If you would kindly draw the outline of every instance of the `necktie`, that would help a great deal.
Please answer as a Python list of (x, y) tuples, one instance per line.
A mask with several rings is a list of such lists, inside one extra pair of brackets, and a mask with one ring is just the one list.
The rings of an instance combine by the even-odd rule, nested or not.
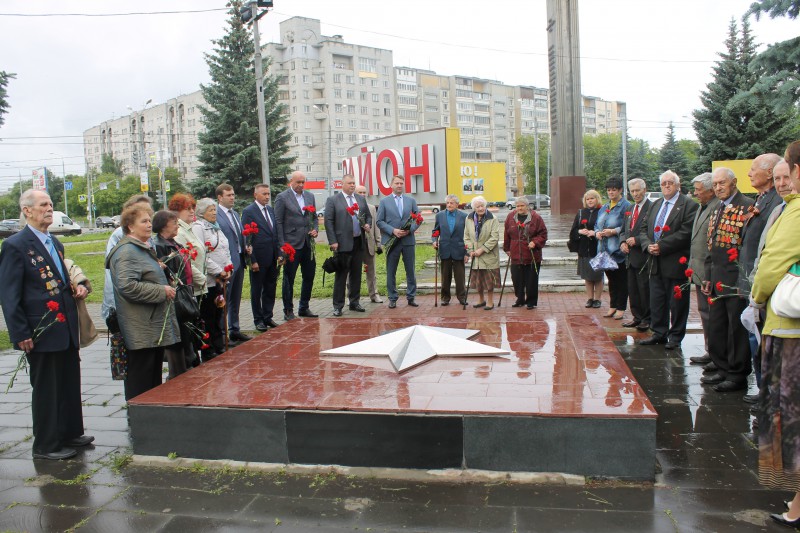
[[(353, 232), (354, 237), (360, 236), (361, 232), (357, 216), (352, 214)], [(352, 196), (347, 196), (348, 204), (351, 208), (353, 206), (354, 200)]]
[(51, 257), (57, 268), (59, 273), (62, 280), (66, 282), (66, 278), (64, 273), (61, 260), (54, 246), (52, 239), (48, 236), (45, 241), (45, 244)]
[(263, 209), (263, 211), (265, 218), (266, 219), (270, 230), (273, 230), (273, 225), (271, 220), (268, 214), (266, 206)]
[(399, 214), (402, 219), (403, 213), (403, 208), (402, 197), (400, 196), (395, 196), (396, 203), (399, 213)]
[(661, 229), (665, 221), (669, 203), (668, 201), (664, 201), (656, 221), (655, 226), (659, 230), (655, 231), (654, 229), (654, 236), (657, 241), (660, 237), (662, 232)]
[(237, 238), (238, 252), (241, 253), (242, 251), (242, 238), (243, 238), (241, 229), (238, 224), (232, 210), (228, 210), (227, 213), (235, 232), (236, 232)]
[(631, 222), (631, 228), (632, 230), (637, 221), (639, 213), (639, 206), (640, 205), (636, 204)]

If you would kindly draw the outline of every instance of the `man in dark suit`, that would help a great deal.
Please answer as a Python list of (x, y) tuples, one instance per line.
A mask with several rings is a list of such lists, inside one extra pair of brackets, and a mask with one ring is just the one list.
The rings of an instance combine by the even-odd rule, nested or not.
[(416, 223), (412, 223), (408, 230), (401, 229), (409, 219), (412, 213), (418, 213), (416, 201), (412, 198), (404, 195), (405, 187), (405, 177), (398, 175), (393, 178), (391, 184), (393, 194), (381, 200), (378, 210), (378, 218), (377, 223), (382, 233), (382, 243), (385, 249), (389, 240), (394, 236), (396, 240), (387, 254), (386, 260), (387, 268), (387, 290), (389, 298), (389, 308), (395, 308), (399, 296), (396, 287), (396, 273), (400, 258), (402, 256), (407, 282), (407, 296), (408, 305), (417, 307), (415, 300), (416, 291), (415, 266), (415, 233), (418, 227)]
[(6, 282), (0, 298), (11, 343), (26, 353), (32, 388), (33, 458), (56, 460), (69, 458), (77, 454), (74, 448), (89, 445), (95, 438), (84, 434), (81, 401), (81, 384), (79, 354), (79, 327), (76, 299), (83, 299), (89, 294), (84, 284), (73, 288), (63, 258), (64, 246), (47, 232), (53, 221), (53, 203), (46, 192), (32, 189), (23, 193), (20, 199), (20, 207), (27, 226), (4, 241), (0, 255), (0, 278)]
[(628, 267), (627, 271), (629, 300), (633, 319), (623, 324), (624, 327), (635, 327), (642, 332), (649, 329), (651, 315), (650, 310), (649, 273), (644, 268), (647, 257), (641, 246), (640, 235), (645, 225), (652, 202), (646, 198), (646, 184), (644, 180), (637, 178), (629, 181), (628, 185), (634, 204), (629, 214), (625, 216), (624, 225), (620, 237), (621, 243), (620, 248), (623, 253), (627, 254), (626, 259)]
[(255, 188), (254, 195), (255, 201), (243, 210), (242, 217), (242, 222), (245, 226), (254, 222), (258, 225), (258, 231), (253, 237), (251, 246), (247, 247), (246, 251), (252, 258), (250, 275), (251, 287), (251, 302), (255, 326), (258, 331), (265, 331), (270, 327), (276, 328), (278, 324), (273, 320), (273, 314), (279, 265), (284, 263), (278, 243), (275, 214), (269, 203), (270, 197), (270, 187), (265, 184), (258, 184)]
[(315, 242), (318, 232), (318, 224), (316, 212), (307, 208), (315, 208), (315, 200), (313, 194), (303, 190), (306, 178), (302, 172), (296, 171), (291, 174), (288, 188), (276, 196), (275, 211), (277, 223), (278, 246), (282, 247), (286, 242), (296, 250), (295, 260), (284, 265), (283, 270), (282, 297), (285, 321), (296, 318), (293, 311), (293, 289), (298, 266), (301, 268), (302, 280), (298, 312), (298, 316), (314, 318), (318, 316), (310, 311), (309, 306), (315, 276), (316, 266), (314, 251)]
[(459, 303), (466, 305), (465, 267), (464, 260), (466, 253), (464, 238), (465, 223), (467, 215), (458, 209), (458, 197), (451, 194), (446, 197), (446, 210), (436, 214), (434, 223), (433, 234), (438, 233), (438, 237), (433, 237), (433, 247), (438, 250), (442, 273), (441, 306), (448, 306), (451, 299), (451, 280), (455, 278), (456, 294)]
[(333, 296), (334, 316), (341, 316), (345, 301), (345, 288), (349, 285), (349, 307), (350, 311), (366, 312), (360, 303), (361, 273), (365, 243), (364, 239), (371, 231), (372, 220), (365, 198), (355, 193), (355, 177), (349, 174), (342, 177), (342, 191), (327, 199), (325, 209), (325, 228), (331, 250), (344, 259), (345, 268), (335, 273)]
[(675, 290), (687, 281), (685, 273), (690, 250), (691, 232), (697, 204), (685, 195), (680, 193), (680, 177), (669, 169), (661, 175), (659, 179), (663, 197), (654, 203), (649, 210), (647, 221), (640, 234), (641, 247), (648, 255), (650, 302), (651, 319), (650, 326), (653, 334), (639, 343), (645, 345), (665, 344), (666, 349), (674, 349), (679, 347), (685, 335), (690, 305), (690, 292), (687, 291), (678, 296)]
[(712, 361), (717, 368), (717, 372), (700, 378), (703, 384), (713, 384), (716, 392), (731, 392), (747, 388), (747, 377), (751, 371), (751, 358), (747, 331), (741, 323), (741, 315), (749, 301), (737, 295), (736, 285), (739, 273), (738, 254), (741, 248), (743, 228), (751, 214), (748, 209), (755, 203), (742, 194), (736, 187), (736, 177), (732, 170), (720, 166), (712, 174), (714, 192), (720, 203), (710, 219), (708, 231), (709, 254), (706, 259), (703, 294), (712, 299), (709, 312), (709, 327), (713, 334), (709, 337), (708, 348)]
[(234, 208), (235, 198), (235, 192), (231, 184), (223, 183), (218, 186), (215, 192), (218, 200), (217, 213), (217, 221), (229, 244), (231, 259), (234, 269), (227, 286), (226, 300), (228, 316), (228, 330), (229, 338), (234, 341), (246, 341), (252, 338), (240, 331), (239, 312), (245, 267), (245, 244), (242, 232), (242, 220)]

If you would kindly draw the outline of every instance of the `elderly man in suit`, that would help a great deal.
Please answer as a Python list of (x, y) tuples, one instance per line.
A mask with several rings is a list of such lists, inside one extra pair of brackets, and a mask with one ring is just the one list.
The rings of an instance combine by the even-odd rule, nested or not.
[(453, 277), (455, 280), (456, 296), (460, 304), (466, 305), (465, 267), (464, 258), (466, 254), (464, 239), (465, 222), (467, 218), (466, 214), (458, 209), (458, 196), (450, 194), (445, 197), (446, 209), (436, 214), (432, 235), (433, 247), (438, 250), (442, 275), (441, 298), (441, 306), (449, 305), (451, 298), (451, 284)]
[(342, 177), (342, 191), (327, 199), (325, 209), (325, 228), (331, 250), (343, 257), (345, 267), (335, 273), (333, 296), (334, 316), (341, 316), (345, 301), (345, 288), (349, 284), (349, 307), (350, 311), (366, 312), (360, 304), (361, 276), (364, 250), (364, 240), (371, 230), (372, 218), (369, 212), (365, 198), (355, 193), (355, 177), (349, 174)]
[(705, 270), (705, 261), (709, 251), (707, 241), (708, 227), (711, 215), (718, 207), (719, 202), (714, 193), (712, 179), (712, 174), (707, 172), (697, 176), (693, 179), (694, 195), (699, 202), (699, 206), (692, 227), (691, 247), (689, 261), (689, 266), (693, 271), (691, 280), (694, 285), (698, 300), (697, 304), (703, 329), (705, 350), (705, 354), (701, 356), (690, 356), (690, 363), (707, 365), (712, 362), (708, 352), (709, 324), (709, 305), (706, 296), (701, 292)]
[[(370, 231), (365, 235), (365, 245), (363, 257), (363, 261), (367, 280), (367, 287), (371, 302), (376, 303), (383, 303), (377, 287), (375, 260), (376, 254), (382, 254), (381, 237), (380, 230), (374, 222), (377, 218), (377, 208), (368, 203), (367, 206), (371, 217), (373, 221)], [(362, 185), (358, 185), (355, 192), (366, 199), (367, 189)]]
[(654, 203), (649, 210), (647, 221), (640, 234), (641, 247), (649, 256), (649, 281), (651, 316), (650, 328), (654, 334), (639, 343), (645, 345), (665, 344), (665, 348), (669, 350), (679, 347), (685, 335), (689, 312), (690, 296), (689, 292), (678, 295), (674, 287), (680, 287), (686, 280), (685, 272), (690, 250), (692, 224), (698, 205), (685, 195), (680, 193), (680, 177), (669, 169), (661, 175), (659, 179), (663, 197)]
[(626, 216), (620, 238), (620, 250), (625, 253), (628, 267), (627, 272), (628, 291), (631, 310), (633, 317), (631, 321), (623, 323), (623, 327), (635, 327), (641, 331), (648, 331), (651, 317), (650, 309), (649, 274), (644, 268), (647, 256), (641, 247), (640, 234), (646, 222), (652, 202), (646, 196), (646, 182), (642, 179), (636, 178), (628, 181), (628, 186), (634, 205)]
[(288, 188), (276, 196), (275, 211), (277, 223), (278, 246), (282, 247), (286, 242), (296, 250), (295, 260), (284, 265), (283, 273), (282, 294), (285, 321), (296, 318), (293, 312), (293, 290), (296, 273), (299, 265), (301, 270), (302, 280), (298, 312), (298, 316), (314, 318), (319, 316), (310, 311), (309, 306), (316, 269), (316, 263), (313, 249), (318, 232), (318, 223), (315, 211), (315, 200), (313, 194), (304, 190), (305, 176), (302, 172), (296, 171), (291, 174)]
[(5, 282), (4, 290), (0, 292), (0, 301), (12, 344), (26, 353), (32, 388), (33, 458), (57, 460), (76, 456), (75, 448), (90, 444), (95, 438), (84, 434), (81, 400), (81, 384), (79, 354), (79, 327), (76, 300), (84, 299), (89, 294), (84, 284), (73, 287), (64, 261), (64, 246), (47, 232), (53, 220), (53, 205), (49, 196), (43, 191), (30, 189), (21, 195), (19, 204), (27, 226), (4, 241), (0, 258), (0, 275)]
[(741, 315), (748, 302), (737, 294), (737, 282), (739, 273), (738, 256), (741, 248), (744, 225), (752, 214), (749, 209), (754, 202), (742, 194), (736, 187), (736, 177), (733, 171), (724, 167), (719, 167), (712, 174), (714, 192), (720, 203), (713, 213), (709, 222), (707, 238), (709, 253), (705, 261), (705, 273), (702, 292), (710, 299), (709, 328), (713, 333), (708, 340), (708, 350), (717, 371), (701, 378), (701, 383), (714, 385), (713, 389), (718, 392), (731, 392), (747, 388), (747, 377), (751, 371), (751, 357), (747, 332), (741, 323)]
[(404, 176), (396, 175), (392, 180), (391, 185), (393, 193), (389, 196), (381, 200), (378, 210), (377, 224), (382, 233), (382, 243), (385, 247), (391, 238), (397, 239), (387, 252), (387, 290), (389, 297), (389, 308), (395, 308), (398, 297), (396, 286), (396, 272), (401, 255), (406, 273), (407, 289), (407, 301), (410, 306), (417, 307), (415, 300), (416, 291), (415, 266), (415, 233), (418, 228), (417, 224), (412, 222), (407, 230), (402, 229), (413, 213), (419, 212), (416, 202), (413, 198), (404, 195), (405, 187), (405, 180)]
[(228, 241), (229, 245), (232, 264), (234, 268), (227, 286), (226, 300), (229, 338), (234, 341), (246, 341), (253, 338), (240, 331), (239, 312), (245, 267), (245, 246), (241, 218), (234, 208), (235, 198), (234, 188), (229, 183), (222, 183), (214, 190), (218, 200), (217, 211), (217, 222)]
[(270, 327), (274, 328), (279, 325), (273, 320), (273, 314), (279, 265), (284, 263), (278, 242), (275, 213), (269, 204), (270, 196), (270, 187), (265, 184), (257, 184), (254, 191), (254, 202), (244, 209), (242, 215), (242, 223), (246, 225), (256, 223), (259, 231), (254, 234), (251, 246), (246, 247), (246, 253), (251, 256), (250, 280), (251, 284), (251, 304), (255, 326), (258, 331), (265, 331)]

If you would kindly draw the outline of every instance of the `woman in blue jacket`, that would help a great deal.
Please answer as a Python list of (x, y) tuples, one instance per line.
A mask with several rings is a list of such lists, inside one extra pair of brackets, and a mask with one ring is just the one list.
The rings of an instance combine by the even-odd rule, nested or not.
[(628, 294), (625, 255), (620, 249), (620, 236), (626, 215), (630, 212), (631, 204), (624, 198), (622, 180), (618, 178), (610, 178), (605, 185), (609, 201), (601, 207), (595, 227), (595, 237), (599, 240), (598, 253), (606, 251), (618, 265), (618, 269), (606, 271), (610, 298), (610, 310), (602, 316), (621, 320), (627, 307)]

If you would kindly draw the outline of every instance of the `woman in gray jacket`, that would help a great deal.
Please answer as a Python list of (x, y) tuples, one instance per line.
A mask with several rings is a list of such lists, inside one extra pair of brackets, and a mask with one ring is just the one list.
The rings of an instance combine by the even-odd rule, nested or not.
[(121, 216), (121, 226), (125, 235), (106, 257), (106, 268), (110, 269), (114, 287), (116, 311), (128, 358), (127, 374), (124, 383), (126, 401), (161, 384), (164, 348), (180, 341), (178, 325), (172, 302), (175, 296), (175, 289), (169, 285), (166, 277), (149, 242), (152, 235), (152, 208), (143, 204), (136, 204), (124, 210)]

